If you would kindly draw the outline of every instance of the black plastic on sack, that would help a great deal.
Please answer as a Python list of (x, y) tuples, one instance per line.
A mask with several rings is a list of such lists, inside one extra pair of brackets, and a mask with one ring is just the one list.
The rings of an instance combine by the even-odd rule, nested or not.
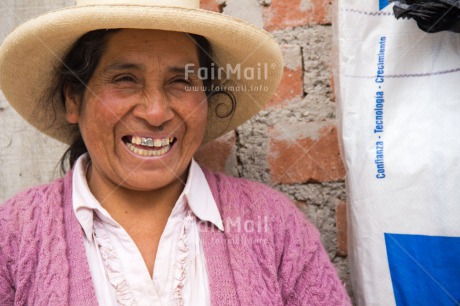
[(450, 31), (460, 33), (460, 0), (440, 0), (436, 1), (422, 0), (401, 0), (399, 1), (391, 0), (388, 2), (394, 2), (393, 10), (396, 18), (398, 19), (403, 18), (414, 19), (417, 23), (418, 27), (422, 30), (429, 33), (434, 33), (442, 31)]

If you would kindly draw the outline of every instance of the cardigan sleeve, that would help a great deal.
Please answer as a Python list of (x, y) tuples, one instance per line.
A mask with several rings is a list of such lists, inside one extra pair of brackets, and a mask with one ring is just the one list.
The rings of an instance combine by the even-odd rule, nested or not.
[(4, 306), (13, 305), (14, 301), (14, 290), (7, 268), (6, 257), (4, 253), (3, 255), (3, 250), (0, 250), (0, 305), (6, 305)]
[(281, 282), (281, 289), (284, 305), (310, 305), (338, 306), (351, 305), (350, 300), (320, 240), (320, 236), (318, 231), (294, 205), (290, 205), (284, 209), (284, 229), (282, 237), (283, 243), (282, 255), (278, 258), (280, 258), (279, 274)]
[(12, 272), (12, 267), (17, 249), (13, 245), (17, 245), (17, 241), (14, 237), (14, 227), (10, 219), (12, 214), (11, 200), (4, 204), (0, 204), (0, 305), (10, 306), (14, 304), (14, 299), (15, 293)]
[(63, 244), (58, 235), (61, 223), (59, 219), (59, 215), (55, 213), (57, 207), (52, 207), (48, 201), (51, 196), (58, 194), (60, 184), (59, 180), (54, 183), (30, 188), (19, 193), (0, 206), (0, 305), (58, 305), (47, 301), (56, 301), (55, 295), (62, 299), (63, 294), (56, 294), (51, 290), (47, 292), (44, 288), (53, 287), (53, 282), (66, 287), (65, 279), (58, 279), (58, 273), (51, 274), (47, 272), (57, 270), (66, 274), (66, 268), (57, 252), (58, 248)]

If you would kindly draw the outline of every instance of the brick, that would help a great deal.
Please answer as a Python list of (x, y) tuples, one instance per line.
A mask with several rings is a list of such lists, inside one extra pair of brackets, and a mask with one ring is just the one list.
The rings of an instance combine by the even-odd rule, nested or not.
[(217, 0), (200, 0), (200, 8), (208, 10), (217, 12), (221, 12), (221, 8)]
[(263, 7), (264, 26), (266, 30), (271, 31), (277, 30), (289, 27), (293, 27), (306, 25), (327, 24), (331, 24), (331, 16), (330, 12), (332, 4), (332, 0), (272, 0), (272, 5)]
[(336, 215), (337, 237), (337, 255), (344, 257), (348, 256), (347, 239), (347, 210), (346, 203), (342, 201), (338, 201), (336, 209)]
[(272, 99), (267, 103), (266, 108), (274, 106), (282, 107), (286, 102), (295, 98), (303, 96), (303, 79), (302, 58), (300, 45), (295, 45), (283, 44), (281, 48), (285, 65), (282, 78), (279, 86)]
[(345, 174), (345, 170), (340, 155), (336, 129), (334, 120), (318, 122), (279, 123), (273, 127), (269, 128), (269, 139), (268, 162), (270, 171), (270, 175), (272, 184), (289, 184), (311, 182), (320, 182), (339, 181), (344, 180)]
[(201, 146), (197, 152), (194, 157), (199, 164), (216, 172), (225, 172), (231, 174), (234, 167), (236, 163), (236, 136), (234, 130), (212, 141)]

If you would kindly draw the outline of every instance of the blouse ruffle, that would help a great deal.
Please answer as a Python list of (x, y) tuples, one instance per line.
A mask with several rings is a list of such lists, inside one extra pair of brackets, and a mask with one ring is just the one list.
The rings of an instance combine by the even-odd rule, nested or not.
[(184, 223), (179, 236), (178, 241), (178, 251), (175, 268), (173, 288), (171, 298), (171, 305), (178, 306), (184, 306), (183, 288), (186, 280), (186, 274), (189, 254), (188, 237), (192, 224), (195, 220), (195, 216), (191, 210), (187, 210), (186, 215), (184, 219)]
[[(135, 306), (137, 303), (132, 289), (126, 278), (122, 263), (112, 246), (109, 236), (102, 222), (95, 216), (93, 226), (94, 239), (99, 249), (105, 268), (106, 274), (110, 283), (115, 289), (118, 303), (123, 306)], [(177, 306), (184, 306), (184, 296), (183, 289), (186, 281), (187, 271), (187, 265), (189, 261), (189, 235), (192, 224), (195, 220), (195, 216), (191, 210), (187, 209), (185, 213), (184, 222), (179, 235), (177, 245), (178, 252), (176, 258), (172, 291), (171, 296), (170, 305)]]
[(106, 230), (100, 220), (95, 216), (93, 225), (95, 241), (99, 248), (105, 268), (106, 273), (110, 283), (115, 289), (118, 303), (123, 306), (133, 306), (137, 305), (132, 289), (125, 277), (125, 273), (120, 259), (117, 255), (111, 244), (110, 239)]

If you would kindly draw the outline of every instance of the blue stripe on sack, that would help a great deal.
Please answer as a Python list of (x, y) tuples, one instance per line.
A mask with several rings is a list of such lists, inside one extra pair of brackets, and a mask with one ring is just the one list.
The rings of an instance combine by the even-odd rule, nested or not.
[(393, 289), (397, 306), (415, 305), (426, 306), (440, 305), (447, 306), (453, 305), (457, 306), (460, 305), (460, 237), (429, 236), (385, 233), (384, 234)]
[(387, 0), (379, 0), (379, 10), (381, 10), (385, 8), (385, 7), (389, 5), (389, 1)]

